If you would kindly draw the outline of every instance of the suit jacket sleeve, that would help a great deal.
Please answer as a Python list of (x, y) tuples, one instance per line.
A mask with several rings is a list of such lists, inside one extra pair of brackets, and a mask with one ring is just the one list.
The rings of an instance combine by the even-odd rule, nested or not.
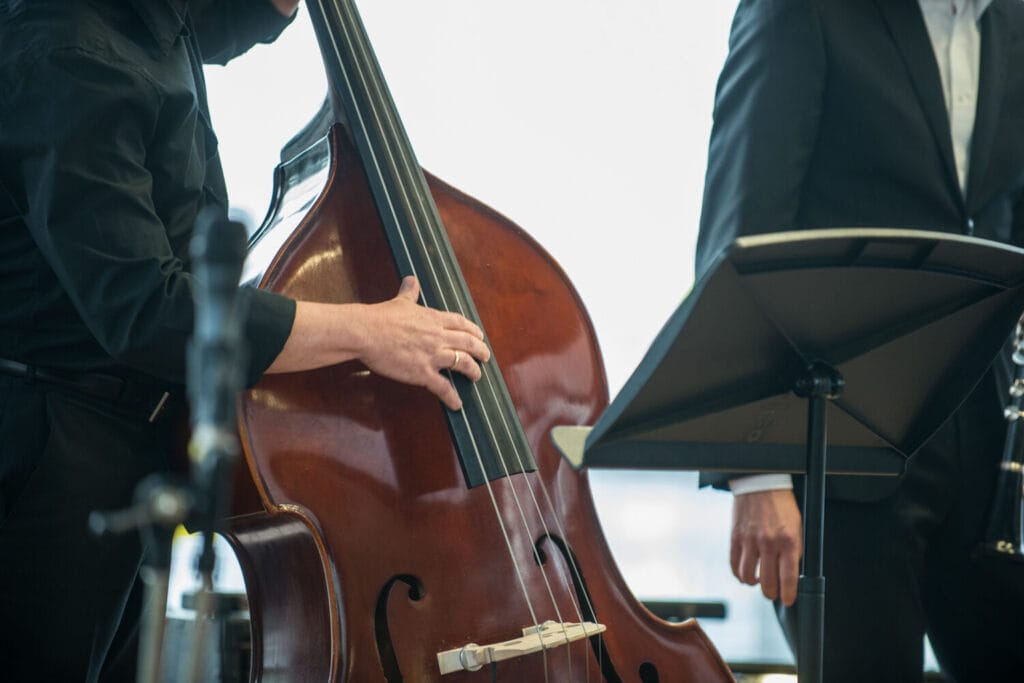
[[(696, 257), (697, 277), (706, 273), (737, 236), (797, 228), (802, 185), (813, 153), (819, 125), (827, 65), (822, 29), (812, 0), (742, 0), (736, 13), (729, 38), (729, 52), (718, 82)], [(700, 484), (726, 488), (728, 479), (743, 475), (727, 473), (701, 474)]]
[(796, 228), (802, 186), (817, 136), (826, 72), (826, 54), (822, 29), (812, 0), (742, 0), (736, 13), (729, 38), (729, 52), (719, 79), (716, 94), (696, 258), (698, 277), (709, 269), (725, 248), (738, 236)]

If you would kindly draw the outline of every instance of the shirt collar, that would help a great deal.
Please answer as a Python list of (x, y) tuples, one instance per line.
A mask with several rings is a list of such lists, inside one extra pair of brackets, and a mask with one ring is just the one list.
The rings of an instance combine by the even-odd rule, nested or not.
[[(979, 21), (987, 8), (992, 4), (993, 0), (963, 0), (959, 4), (966, 7), (968, 11), (973, 12), (973, 18), (975, 22)], [(921, 0), (922, 9), (926, 4), (937, 8), (941, 7), (943, 12), (949, 13), (951, 6), (950, 0)]]
[(975, 0), (973, 4), (974, 8), (974, 17), (976, 21), (980, 20), (986, 9), (991, 5), (993, 0)]
[(185, 14), (188, 0), (131, 0), (132, 6), (152, 35), (160, 50), (166, 54), (182, 31), (185, 25)]

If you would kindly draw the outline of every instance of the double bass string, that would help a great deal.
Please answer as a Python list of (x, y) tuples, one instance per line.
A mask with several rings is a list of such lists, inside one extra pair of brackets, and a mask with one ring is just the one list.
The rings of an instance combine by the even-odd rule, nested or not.
[[(494, 491), (489, 479), (485, 476), (484, 481), (500, 528), (517, 576), (521, 591), (525, 600), (535, 628), (539, 628), (539, 622), (523, 576), (523, 572), (516, 558), (512, 542), (500, 511)], [(368, 95), (372, 94), (370, 88), (366, 86), (372, 81), (365, 72), (369, 68), (366, 62), (368, 49), (364, 43), (365, 39), (361, 32), (347, 25), (345, 14), (336, 3), (332, 3), (339, 25), (344, 33), (344, 38), (349, 45), (363, 52), (363, 61), (353, 58), (356, 74), (363, 81), (364, 91)], [(338, 41), (326, 19), (326, 13), (325, 0), (316, 0), (322, 16), (325, 20), (323, 23), (334, 50), (340, 73), (352, 102), (356, 102), (356, 94), (348, 72), (344, 67), (342, 53)], [(372, 159), (373, 170), (381, 181), (383, 188), (387, 185), (384, 181), (383, 169), (372, 142), (368, 140), (366, 147)], [(463, 415), (472, 443), (475, 454), (482, 471), (486, 472), (480, 451), (466, 417)], [(415, 276), (416, 274), (415, 264), (411, 256), (408, 245), (402, 235), (401, 242), (409, 265)], [(398, 223), (398, 214), (393, 199), (389, 194), (385, 192), (389, 210), (393, 220)], [(378, 107), (374, 107), (372, 100), (370, 103), (371, 111), (380, 131), (385, 132)], [(364, 131), (368, 134), (368, 129), (359, 107), (355, 106), (354, 110)], [(545, 680), (547, 680), (547, 655), (544, 651), (544, 660)], [(411, 209), (411, 204), (406, 196), (405, 206)], [(442, 303), (445, 310), (451, 310), (448, 306), (446, 301)], [(422, 245), (422, 230), (417, 230)], [(435, 282), (439, 282), (436, 272), (434, 272)], [(383, 138), (383, 144), (388, 145), (389, 141)], [(393, 160), (395, 155), (391, 154), (387, 156)], [(513, 488), (513, 496), (518, 500)], [(350, 8), (351, 12), (355, 13), (354, 8)], [(415, 223), (415, 216), (410, 216)], [(376, 95), (380, 96), (379, 89)], [(438, 287), (440, 296), (443, 296)], [(520, 506), (520, 513), (522, 516), (522, 510)]]
[[(403, 149), (401, 144), (395, 144), (393, 138), (398, 134), (394, 120), (390, 117), (386, 97), (382, 92), (379, 81), (368, 77), (360, 68), (364, 65), (369, 65), (372, 54), (364, 42), (354, 38), (364, 38), (358, 30), (349, 30), (342, 20), (342, 26), (346, 33), (345, 37), (353, 48), (362, 51), (362, 64), (356, 59), (357, 75), (363, 79), (364, 92), (377, 97), (369, 97), (370, 110), (381, 133), (380, 140), (385, 147), (383, 156), (390, 162), (392, 171), (397, 178), (400, 172), (393, 148)], [(539, 621), (525, 582), (522, 569), (517, 559), (489, 478), (485, 476), (484, 481), (514, 568), (535, 628), (539, 628)], [(402, 196), (402, 202), (408, 211), (414, 233), (425, 253), (426, 247), (423, 230), (420, 223), (425, 222), (430, 225), (429, 216), (417, 216), (408, 194), (409, 182), (400, 182), (396, 184)], [(483, 460), (476, 438), (464, 412), (462, 417), (473, 446), (474, 453), (481, 470), (485, 471)], [(445, 294), (445, 288), (439, 286), (437, 289), (442, 309), (464, 311), (466, 307), (458, 304), (454, 307), (449, 303)], [(512, 492), (523, 525), (530, 531), (518, 496), (513, 487)], [(426, 266), (431, 272), (435, 283), (441, 284), (433, 260), (425, 259)], [(508, 467), (503, 454), (499, 451), (499, 458), (507, 478)], [(554, 603), (553, 593), (547, 579), (546, 574), (542, 572), (549, 595)], [(449, 284), (449, 291), (457, 301), (458, 297), (451, 285), (451, 277), (446, 268)], [(548, 677), (547, 652), (543, 651), (545, 679)], [(493, 428), (490, 424), (488, 414), (484, 410), (484, 417), (493, 438)], [(401, 233), (403, 249), (409, 254), (409, 247)], [(373, 161), (378, 167), (377, 172), (381, 173), (376, 153)], [(415, 264), (410, 257), (409, 264), (415, 275)], [(392, 198), (388, 196), (389, 206), (394, 213)], [(426, 292), (423, 293), (424, 303), (429, 304)], [(390, 126), (390, 131), (385, 128), (385, 120)], [(423, 209), (422, 195), (418, 204)], [(365, 67), (372, 72), (372, 66)]]
[[(373, 78), (375, 61), (367, 40), (357, 21), (354, 27), (347, 25), (345, 16), (339, 8), (335, 7), (347, 44), (362, 52), (362, 60), (354, 59), (356, 74), (361, 80), (369, 101), (370, 112), (381, 134), (379, 141), (385, 148), (383, 154), (396, 180), (404, 173), (406, 182), (395, 183), (402, 196), (400, 201), (407, 210), (413, 231), (424, 254), (429, 252), (425, 232), (430, 232), (433, 245), (454, 261), (435, 208), (426, 193), (419, 167), (411, 157), (411, 150), (408, 144), (401, 144), (404, 136), (401, 127), (395, 119), (393, 106), (380, 77)], [(459, 277), (451, 272), (448, 261), (442, 260), (445, 281), (439, 277), (432, 259), (425, 259), (426, 265), (431, 272), (444, 310), (457, 310), (468, 317), (475, 318), (472, 303), (463, 297), (458, 286)], [(485, 483), (520, 584), (535, 626), (538, 621), (504, 522), (489, 480), (485, 476)], [(523, 525), (532, 539), (533, 535), (521, 502), (509, 473), (509, 467), (489, 415), (490, 411), (484, 410), (482, 416), (495, 446)], [(512, 436), (512, 429), (505, 414), (500, 408), (501, 402), (489, 364), (483, 364), (483, 369), (486, 386), (497, 409), (521, 471), (526, 472), (525, 460)], [(545, 570), (540, 560), (538, 549), (534, 546), (533, 550), (551, 601), (560, 623), (565, 623)], [(540, 485), (547, 507), (553, 513), (561, 538), (567, 538), (561, 519), (555, 510), (550, 494), (541, 480)], [(551, 535), (532, 484), (528, 481), (527, 486), (534, 506), (547, 537)], [(382, 187), (388, 187), (384, 181), (384, 172), (373, 144), (369, 140), (368, 148), (373, 157), (374, 170), (382, 182)], [(484, 472), (483, 459), (469, 423), (465, 422), (479, 466)], [(415, 275), (416, 268), (404, 236), (399, 233), (408, 264)], [(581, 622), (584, 618), (574, 596), (572, 588), (566, 579), (569, 597)], [(398, 214), (390, 193), (385, 193), (392, 218), (397, 222)], [(567, 558), (574, 573), (583, 586), (578, 568), (572, 554), (568, 553)], [(328, 31), (340, 64), (341, 54), (335, 35)], [(342, 74), (354, 102), (354, 94), (347, 71), (342, 68)], [(482, 404), (487, 400), (481, 395), (478, 386), (474, 384), (471, 389)], [(410, 201), (409, 188), (418, 189), (422, 187), (421, 191), (415, 193), (417, 201)], [(592, 615), (593, 610), (588, 593), (582, 590)], [(446, 289), (455, 302), (454, 306), (448, 302), (448, 298), (445, 294)], [(585, 658), (588, 681), (589, 677), (589, 658)], [(361, 119), (362, 113), (357, 106), (356, 113)], [(547, 670), (545, 657), (545, 675)], [(421, 182), (416, 183), (417, 176)], [(571, 672), (571, 657), (569, 663)]]
[[(393, 169), (396, 175), (404, 172), (406, 182), (398, 184), (422, 249), (427, 253), (427, 246), (421, 225), (425, 225), (432, 233), (432, 242), (451, 262), (455, 262), (435, 208), (424, 183), (419, 165), (412, 156), (411, 147), (407, 141), (403, 144), (404, 132), (396, 118), (395, 109), (377, 68), (376, 73), (373, 67), (376, 61), (365, 34), (357, 23), (346, 37), (357, 39), (349, 43), (362, 52), (362, 61), (370, 75), (361, 72), (367, 94), (376, 97), (370, 105), (381, 132), (381, 140), (387, 149), (386, 157), (394, 164)], [(446, 288), (456, 302), (457, 310), (468, 317), (479, 320), (471, 301), (460, 296), (459, 277), (450, 271), (449, 260), (442, 258), (441, 263), (448, 288), (437, 286), (438, 294), (445, 310), (453, 310), (445, 295)], [(492, 375), (490, 363), (483, 366), (486, 388), (497, 411), (521, 471), (526, 472), (525, 459), (512, 435), (512, 429), (505, 411), (500, 409), (501, 404)], [(533, 538), (532, 532), (513, 482), (509, 475), (509, 467), (498, 440), (494, 437), (493, 441), (498, 447), (499, 459), (505, 475), (509, 480), (513, 496), (523, 524)], [(555, 509), (551, 496), (542, 479), (537, 478), (547, 507), (551, 512), (560, 537), (569, 540), (560, 516)], [(536, 546), (534, 552), (553, 607), (560, 623), (565, 623), (558, 603), (554, 596), (548, 576), (541, 563)], [(551, 534), (532, 484), (526, 476), (530, 496), (545, 534), (550, 539)], [(569, 579), (565, 579), (565, 587), (579, 621), (585, 621)], [(578, 566), (572, 553), (566, 553), (567, 560), (581, 587), (583, 583)], [(495, 431), (490, 418), (490, 411), (484, 411), (482, 416), (493, 438)], [(581, 591), (592, 616), (595, 611), (585, 588)], [(441, 282), (437, 275), (433, 260), (427, 259), (427, 265), (440, 286)], [(418, 189), (415, 203), (409, 200), (408, 188)], [(478, 461), (482, 461), (474, 438), (473, 442)], [(477, 385), (473, 385), (472, 390), (482, 402)], [(390, 129), (383, 129), (382, 115)], [(585, 662), (589, 677), (589, 658), (585, 658)], [(403, 245), (408, 255), (408, 246), (403, 241)], [(415, 208), (419, 209), (419, 216), (415, 215)], [(399, 162), (403, 168), (396, 168)], [(603, 645), (599, 639), (598, 648)]]
[[(441, 221), (437, 218), (430, 220), (432, 206), (422, 192), (415, 192), (417, 185), (413, 167), (408, 160), (409, 146), (402, 144), (403, 132), (394, 116), (394, 109), (381, 78), (375, 76), (375, 59), (367, 39), (358, 24), (351, 26), (344, 20), (348, 17), (339, 11), (339, 21), (349, 45), (361, 53), (354, 63), (364, 91), (368, 96), (370, 112), (381, 134), (379, 140), (385, 149), (382, 155), (389, 164), (393, 177), (405, 179), (395, 184), (401, 196), (400, 201), (406, 209), (414, 233), (423, 252), (428, 253), (427, 239), (423, 236)], [(462, 298), (446, 261), (442, 260), (445, 279), (439, 276), (434, 260), (425, 259), (425, 265), (430, 270), (434, 283), (441, 284), (446, 281), (447, 287), (437, 286), (441, 310), (456, 311), (471, 318), (478, 317), (468, 313), (471, 306)], [(402, 234), (402, 244), (414, 274), (416, 269), (415, 263), (409, 255), (411, 251)], [(467, 423), (479, 464), (483, 468), (482, 457), (471, 429)], [(489, 410), (482, 414), (493, 440), (495, 433), (490, 421)], [(525, 526), (525, 516), (518, 498), (513, 490), (514, 498)], [(507, 478), (509, 471), (504, 455), (498, 451)], [(444, 246), (435, 234), (431, 242), (438, 246)], [(374, 149), (375, 160), (380, 175), (379, 162)], [(491, 384), (491, 375), (487, 372), (486, 383)], [(424, 293), (424, 302), (429, 304), (428, 295)], [(410, 187), (416, 196), (410, 198)], [(456, 301), (454, 305), (448, 301), (449, 297)], [(494, 500), (495, 511), (500, 516)], [(392, 208), (393, 216), (398, 213)], [(475, 384), (472, 391), (478, 391)]]
[[(429, 251), (425, 231), (431, 232), (429, 240), (446, 258), (440, 259), (446, 287), (437, 287), (444, 310), (455, 310), (467, 317), (480, 321), (471, 301), (462, 296), (458, 275), (454, 274), (450, 266), (455, 260), (429, 194), (422, 182), (416, 182), (421, 177), (419, 164), (414, 158), (409, 143), (403, 144), (405, 136), (382, 78), (373, 68), (375, 58), (364, 33), (356, 25), (352, 31), (357, 40), (351, 44), (362, 53), (362, 60), (370, 74), (362, 74), (366, 92), (375, 96), (370, 105), (382, 133), (381, 140), (396, 176), (403, 175), (407, 182), (398, 183), (399, 190), (403, 195), (403, 203), (409, 211), (415, 233), (423, 252)], [(491, 402), (512, 445), (515, 457), (521, 470), (526, 472), (526, 462), (517, 445), (497, 391), (493, 377), (492, 367), (489, 363), (483, 365), (485, 391), (490, 393)], [(512, 487), (512, 493), (524, 526), (533, 535), (512, 481), (506, 455), (499, 446), (499, 459), (505, 475)], [(534, 489), (527, 480), (528, 490), (545, 534), (551, 536)], [(560, 623), (564, 621), (546, 573), (542, 568), (542, 573), (552, 604)], [(565, 533), (546, 488), (541, 480), (540, 486), (563, 537)], [(489, 411), (484, 411), (483, 418), (494, 442), (499, 444)], [(579, 621), (585, 620), (571, 588), (566, 580), (569, 596)], [(438, 284), (442, 282), (437, 273), (434, 260), (427, 260), (427, 265)], [(486, 399), (480, 395), (478, 385), (474, 384), (471, 389), (482, 403)], [(455, 302), (454, 306), (449, 304), (446, 290)], [(409, 188), (413, 189), (414, 198), (410, 199)], [(539, 554), (533, 550), (540, 567)]]

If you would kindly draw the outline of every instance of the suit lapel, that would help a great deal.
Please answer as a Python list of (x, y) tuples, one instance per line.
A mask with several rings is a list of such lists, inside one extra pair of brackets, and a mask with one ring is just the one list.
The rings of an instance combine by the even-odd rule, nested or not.
[(982, 17), (980, 22), (981, 48), (978, 100), (975, 123), (972, 136), (968, 184), (967, 188), (968, 210), (973, 211), (977, 206), (982, 188), (981, 183), (984, 177), (994, 139), (995, 131), (1002, 103), (1003, 81), (1006, 69), (1006, 20), (1003, 16), (1003, 6), (999, 3), (993, 3)]
[(921, 105), (945, 165), (947, 178), (956, 190), (955, 195), (962, 200), (957, 176), (950, 129), (940, 75), (931, 42), (917, 0), (876, 0), (876, 4), (884, 17), (890, 33), (902, 56), (916, 95)]

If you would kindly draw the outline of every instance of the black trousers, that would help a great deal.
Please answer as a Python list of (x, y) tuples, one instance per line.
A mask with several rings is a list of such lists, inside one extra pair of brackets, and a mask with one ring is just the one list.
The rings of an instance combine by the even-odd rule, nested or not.
[[(927, 633), (946, 678), (959, 683), (1024, 680), (1024, 564), (976, 559), (974, 550), (985, 529), (1007, 428), (994, 386), (988, 377), (961, 408), (910, 462), (903, 482), (890, 497), (871, 503), (836, 500), (826, 501), (825, 544), (826, 608), (825, 622), (824, 679), (829, 683), (921, 681), (923, 665), (923, 635)], [(789, 642), (796, 652), (798, 604), (792, 609), (776, 606)]]
[[(95, 400), (15, 377), (0, 376), (0, 663), (0, 678), (12, 681), (97, 681), (115, 636), (140, 564), (141, 548), (137, 534), (96, 538), (86, 528), (90, 511), (120, 509), (131, 505), (136, 482), (167, 464), (172, 420), (164, 419), (155, 424), (147, 424), (145, 417), (120, 413)], [(137, 613), (126, 617), (136, 622)]]

